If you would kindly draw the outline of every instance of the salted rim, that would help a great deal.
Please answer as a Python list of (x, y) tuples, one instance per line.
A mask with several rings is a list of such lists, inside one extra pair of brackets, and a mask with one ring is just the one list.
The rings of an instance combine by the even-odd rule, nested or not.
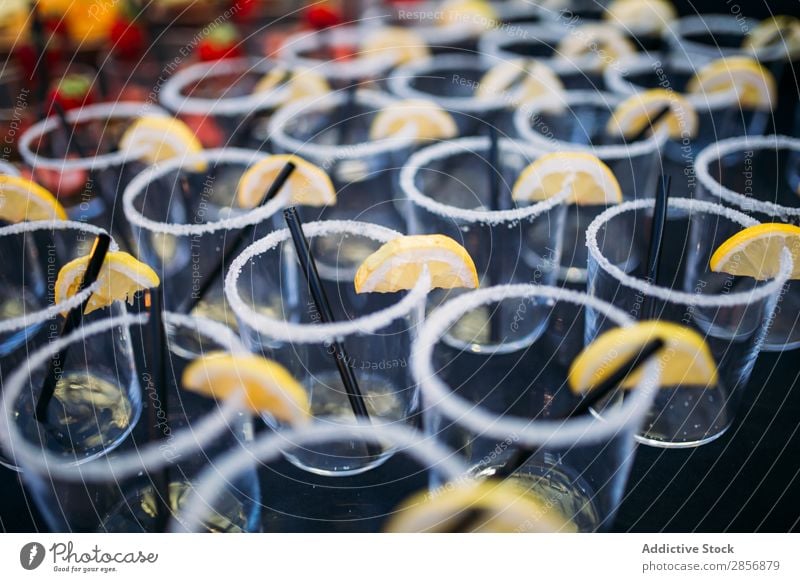
[(713, 14), (700, 16), (696, 15), (686, 16), (675, 21), (665, 30), (665, 37), (675, 52), (687, 56), (687, 48), (708, 58), (713, 59), (723, 56), (751, 56), (762, 62), (771, 62), (782, 60), (786, 55), (782, 43), (766, 51), (754, 51), (738, 47), (712, 46), (687, 40), (685, 35), (709, 33), (731, 33), (745, 35), (756, 26), (753, 19), (729, 14)]
[[(136, 159), (136, 152), (117, 151), (79, 159), (55, 158), (47, 158), (32, 151), (31, 146), (32, 142), (61, 126), (60, 119), (56, 116), (51, 116), (35, 123), (20, 136), (18, 148), (22, 157), (27, 164), (35, 168), (41, 168), (61, 170), (98, 170), (120, 165), (128, 161)], [(115, 102), (95, 104), (72, 110), (66, 113), (66, 120), (72, 124), (101, 119), (116, 119), (135, 118), (147, 115), (168, 117), (168, 113), (158, 106), (145, 102)]]
[[(286, 133), (285, 128), (289, 121), (304, 114), (321, 111), (344, 104), (349, 97), (345, 91), (336, 91), (320, 97), (310, 97), (285, 105), (276, 111), (270, 119), (268, 134), (273, 143), (284, 151), (307, 155), (318, 160), (349, 160), (375, 156), (412, 146), (417, 127), (408, 123), (398, 135), (390, 138), (345, 145), (325, 145), (297, 139)], [(365, 90), (358, 90), (355, 95), (356, 103), (379, 110), (397, 102), (393, 98), (375, 91)]]
[(343, 61), (314, 59), (300, 56), (300, 52), (306, 52), (326, 46), (330, 43), (337, 44), (343, 40), (349, 42), (360, 40), (365, 27), (354, 25), (343, 25), (327, 29), (323, 32), (317, 31), (303, 31), (290, 35), (284, 42), (280, 48), (279, 53), (280, 60), (284, 60), (294, 67), (305, 67), (313, 69), (321, 69), (325, 71), (324, 76), (330, 79), (345, 80), (355, 80), (382, 75), (394, 65), (396, 60), (393, 55), (380, 53)]
[[(607, 67), (604, 72), (604, 80), (610, 91), (626, 96), (634, 95), (655, 88), (636, 85), (627, 80), (625, 76), (643, 72), (652, 71), (654, 64), (659, 63), (662, 69), (676, 68), (684, 72), (695, 72), (699, 70), (694, 64), (687, 60), (681, 61), (680, 63), (672, 62), (665, 63), (660, 59), (652, 55), (645, 53), (619, 60), (619, 67)], [(733, 89), (725, 92), (696, 94), (688, 93), (679, 93), (699, 112), (708, 112), (726, 108), (738, 104), (738, 92)]]
[[(559, 76), (575, 74), (583, 72), (590, 73), (601, 73), (601, 67), (597, 58), (593, 55), (583, 55), (576, 57), (568, 57), (561, 55), (558, 51), (558, 44), (570, 29), (559, 22), (558, 17), (554, 16), (551, 25), (545, 24), (512, 25), (513, 30), (498, 28), (490, 31), (483, 35), (479, 43), (480, 54), (504, 61), (522, 58), (529, 58), (546, 65)], [(528, 42), (532, 44), (543, 44), (553, 49), (553, 55), (549, 57), (524, 57), (517, 53), (505, 49), (506, 44)], [(559, 23), (559, 27), (553, 27), (554, 23)]]
[(254, 463), (265, 464), (273, 461), (297, 448), (337, 440), (359, 440), (383, 446), (388, 442), (395, 447), (395, 453), (408, 454), (426, 468), (433, 468), (447, 481), (453, 481), (466, 475), (468, 470), (467, 466), (454, 451), (439, 442), (434, 438), (401, 424), (391, 425), (369, 425), (355, 422), (350, 425), (317, 425), (265, 434), (248, 446), (217, 459), (213, 465), (203, 470), (195, 481), (195, 485), (180, 512), (171, 518), (169, 528), (173, 531), (195, 530), (201, 524), (202, 518), (216, 500), (221, 484), (233, 481), (240, 473), (253, 467)]
[(646, 364), (642, 378), (632, 396), (625, 399), (621, 406), (603, 415), (602, 419), (591, 417), (557, 420), (534, 420), (508, 415), (499, 415), (482, 410), (480, 406), (456, 394), (451, 387), (441, 380), (433, 367), (432, 358), (434, 347), (447, 330), (461, 315), (482, 305), (500, 300), (542, 297), (590, 307), (603, 314), (620, 327), (631, 327), (635, 321), (612, 305), (584, 293), (555, 287), (524, 284), (520, 285), (503, 285), (470, 291), (447, 301), (431, 313), (422, 326), (412, 347), (411, 370), (415, 381), (420, 387), (426, 406), (435, 408), (443, 415), (481, 436), (502, 439), (515, 434), (522, 446), (533, 447), (543, 445), (554, 447), (593, 443), (617, 435), (627, 427), (633, 433), (639, 429), (653, 402), (658, 384), (659, 374), (658, 362), (654, 361)]
[(412, 62), (395, 68), (386, 81), (391, 94), (404, 99), (420, 99), (434, 102), (446, 110), (464, 113), (484, 114), (506, 108), (509, 104), (508, 100), (502, 96), (489, 99), (479, 99), (473, 96), (469, 97), (444, 97), (420, 91), (411, 87), (410, 82), (414, 77), (427, 76), (435, 78), (435, 71), (439, 69), (488, 71), (487, 63), (475, 56), (456, 54), (443, 54)]
[[(489, 137), (483, 136), (457, 139), (439, 143), (422, 149), (412, 155), (400, 171), (399, 184), (401, 189), (411, 201), (438, 215), (473, 223), (484, 223), (492, 225), (517, 221), (538, 216), (565, 202), (570, 194), (569, 188), (550, 198), (528, 206), (522, 206), (515, 209), (498, 211), (466, 209), (451, 206), (435, 200), (418, 189), (415, 183), (415, 177), (420, 170), (434, 160), (443, 158), (456, 153), (487, 149), (489, 145)], [(536, 157), (536, 153), (518, 142), (508, 139), (499, 140), (501, 150), (509, 151), (513, 149), (532, 158)]]
[[(26, 361), (12, 373), (4, 387), (0, 404), (0, 446), (23, 472), (31, 471), (72, 481), (89, 482), (104, 482), (111, 476), (118, 479), (134, 475), (142, 471), (155, 471), (165, 466), (170, 462), (164, 454), (159, 443), (150, 443), (133, 451), (107, 456), (103, 454), (76, 461), (67, 461), (63, 458), (28, 442), (19, 431), (14, 420), (14, 402), (27, 384), (30, 370), (38, 368), (48, 362), (52, 356), (64, 347), (87, 337), (105, 332), (119, 326), (145, 325), (149, 318), (148, 314), (126, 314), (107, 318), (85, 325), (66, 336), (49, 343), (31, 354)], [(230, 398), (221, 403), (214, 413), (210, 413), (194, 425), (173, 433), (170, 446), (181, 455), (199, 449), (213, 440), (243, 409), (243, 400), (239, 398)], [(174, 325), (186, 325), (220, 345), (230, 340), (229, 351), (247, 353), (246, 349), (230, 330), (221, 324), (207, 319), (184, 316), (165, 312), (165, 321)], [(99, 458), (107, 459), (101, 463), (93, 462)], [(191, 318), (197, 321), (186, 324)]]
[(177, 114), (189, 114), (227, 116), (239, 116), (277, 107), (288, 95), (288, 90), (279, 87), (272, 91), (255, 93), (243, 96), (210, 98), (191, 97), (184, 94), (184, 89), (192, 83), (234, 73), (244, 74), (253, 73), (266, 74), (281, 65), (267, 59), (240, 58), (242, 59), (226, 59), (205, 63), (196, 63), (180, 70), (168, 79), (161, 89), (159, 97), (160, 104)]
[(286, 206), (291, 192), (285, 189), (265, 204), (249, 210), (238, 216), (200, 224), (178, 224), (170, 222), (160, 222), (147, 218), (135, 208), (134, 202), (147, 186), (175, 170), (190, 167), (200, 161), (212, 162), (222, 162), (250, 166), (263, 159), (269, 157), (269, 154), (254, 150), (231, 148), (207, 150), (181, 158), (174, 158), (162, 163), (151, 165), (133, 179), (125, 189), (123, 196), (123, 207), (125, 215), (129, 222), (147, 231), (175, 236), (189, 236), (214, 233), (223, 230), (239, 229), (262, 222)]
[[(369, 7), (364, 13), (363, 18), (368, 19), (359, 21), (371, 30), (378, 28), (399, 26), (410, 29), (417, 34), (430, 46), (447, 46), (451, 43), (459, 43), (476, 36), (476, 30), (464, 23), (455, 23), (448, 25), (423, 25), (409, 26), (393, 24), (392, 18), (397, 16), (397, 9), (392, 14), (392, 6)], [(428, 1), (416, 3), (414, 7), (415, 12), (426, 12), (431, 15), (436, 12), (438, 4)]]
[[(595, 260), (599, 267), (618, 280), (622, 285), (671, 304), (675, 303), (703, 307), (728, 307), (750, 304), (778, 293), (789, 278), (793, 266), (788, 250), (782, 253), (780, 272), (778, 276), (750, 291), (719, 294), (699, 294), (689, 293), (651, 284), (642, 279), (630, 276), (608, 260), (601, 252), (597, 240), (597, 236), (601, 226), (618, 215), (635, 210), (653, 207), (655, 202), (654, 197), (625, 202), (609, 208), (596, 217), (586, 229), (586, 244), (591, 258)], [(756, 226), (759, 222), (743, 213), (714, 203), (686, 198), (670, 198), (668, 207), (721, 216), (744, 227)]]
[[(238, 287), (238, 281), (244, 267), (250, 260), (275, 248), (281, 243), (292, 238), (288, 229), (281, 229), (271, 233), (247, 247), (232, 263), (225, 278), (224, 287), (225, 296), (236, 316), (250, 327), (276, 340), (304, 344), (336, 341), (350, 335), (373, 333), (405, 315), (425, 302), (430, 286), (430, 278), (426, 270), (411, 290), (397, 302), (386, 308), (348, 321), (329, 323), (318, 323), (300, 324), (270, 317), (251, 308), (241, 297)], [(303, 230), (308, 238), (341, 233), (367, 237), (383, 243), (404, 235), (398, 232), (375, 224), (354, 221), (326, 220), (303, 224)]]
[[(99, 288), (99, 282), (96, 282), (86, 289), (65, 300), (37, 311), (20, 316), (0, 321), (0, 334), (19, 330), (44, 322), (81, 305), (91, 294)], [(87, 223), (72, 221), (37, 221), (23, 222), (0, 228), (0, 237), (15, 235), (28, 232), (63, 230), (74, 230), (89, 233), (94, 235), (109, 234), (106, 230)], [(112, 238), (110, 250), (115, 251), (120, 250), (117, 244)]]
[(8, 175), (13, 176), (20, 176), (19, 170), (13, 165), (5, 161), (0, 160), (0, 174)]
[[(530, 144), (550, 152), (559, 151), (577, 151), (590, 153), (602, 160), (618, 160), (653, 153), (659, 150), (668, 139), (668, 130), (664, 127), (654, 134), (635, 142), (618, 145), (605, 145), (595, 146), (572, 143), (555, 139), (551, 139), (533, 130), (529, 121), (530, 117), (541, 112), (545, 112), (552, 103), (547, 100), (531, 102), (520, 108), (514, 113), (513, 120), (514, 126), (520, 138)], [(592, 91), (568, 91), (562, 104), (566, 106), (567, 111), (561, 115), (571, 115), (571, 106), (578, 104), (587, 104), (610, 108), (616, 105), (622, 101), (622, 97), (611, 93)]]
[(729, 189), (712, 177), (708, 169), (710, 165), (724, 156), (742, 149), (790, 149), (800, 152), (800, 139), (779, 135), (770, 136), (736, 137), (718, 141), (709, 145), (698, 154), (694, 165), (697, 179), (710, 194), (719, 198), (742, 209), (759, 212), (771, 216), (800, 216), (800, 207), (787, 207), (771, 202), (758, 200)]

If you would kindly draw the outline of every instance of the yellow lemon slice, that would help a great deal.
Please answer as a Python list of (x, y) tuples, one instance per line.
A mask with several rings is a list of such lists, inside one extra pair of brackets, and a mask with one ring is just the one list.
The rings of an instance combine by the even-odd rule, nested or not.
[(182, 384), (187, 389), (208, 397), (224, 399), (240, 391), (244, 392), (246, 404), (254, 411), (269, 413), (279, 420), (292, 424), (306, 422), (310, 417), (310, 406), (306, 391), (284, 366), (274, 361), (255, 355), (234, 355), (227, 352), (211, 352), (193, 361), (185, 368), (182, 378)]
[(796, 17), (787, 15), (777, 15), (762, 21), (748, 33), (743, 42), (743, 48), (758, 51), (768, 47), (785, 45), (788, 55), (793, 58), (800, 54), (800, 19)]
[(637, 135), (644, 129), (667, 107), (670, 111), (655, 124), (654, 131), (666, 127), (671, 138), (680, 139), (686, 136), (692, 137), (696, 135), (699, 126), (698, 116), (693, 106), (680, 94), (664, 89), (653, 89), (631, 96), (618, 105), (607, 125), (606, 130), (608, 134), (615, 136), (620, 135), (627, 139)]
[(253, 208), (259, 205), (272, 184), (285, 165), (290, 162), (295, 165), (295, 169), (283, 188), (290, 191), (289, 200), (294, 204), (310, 206), (319, 206), (334, 205), (336, 201), (336, 194), (332, 181), (325, 171), (299, 156), (286, 154), (280, 154), (267, 157), (250, 167), (241, 177), (237, 187), (237, 203), (244, 208)]
[[(624, 364), (641, 351), (644, 346), (656, 339), (661, 339), (665, 345), (653, 356), (660, 361), (660, 385), (665, 386), (691, 386), (715, 388), (718, 378), (716, 365), (709, 349), (702, 336), (692, 329), (674, 323), (662, 321), (644, 321), (627, 328), (615, 328), (601, 335), (581, 352), (571, 365), (568, 375), (568, 382), (572, 391), (577, 394), (590, 391), (599, 385)], [(640, 366), (637, 370), (630, 374), (620, 386), (627, 389), (635, 387), (644, 373), (644, 366)]]
[(740, 105), (746, 108), (771, 109), (777, 101), (777, 86), (774, 76), (758, 62), (748, 57), (730, 57), (718, 59), (701, 68), (688, 83), (687, 88), (688, 93), (705, 95), (730, 92), (736, 90)]
[(432, 288), (476, 288), (479, 284), (477, 272), (473, 261), (467, 251), (453, 239), (443, 235), (415, 235), (399, 237), (388, 242), (366, 258), (357, 271), (355, 277), (355, 288), (357, 293), (376, 292), (394, 292), (413, 288), (421, 275), (423, 268), (427, 267), (431, 277)]
[(458, 135), (458, 128), (452, 116), (446, 111), (431, 101), (413, 99), (395, 102), (378, 112), (372, 122), (369, 135), (371, 140), (387, 139), (402, 133), (409, 124), (413, 124), (416, 130), (415, 137), (419, 140), (448, 139)]
[(577, 531), (575, 524), (540, 498), (513, 481), (505, 480), (488, 479), (480, 481), (470, 481), (445, 488), (438, 494), (426, 491), (415, 495), (402, 504), (387, 524), (385, 531), (399, 533), (418, 533), (451, 532), (463, 525), (464, 517), (470, 517), (466, 531), (489, 533), (561, 532), (572, 533)]
[[(148, 163), (153, 164), (177, 158), (182, 159), (188, 156), (202, 152), (203, 148), (199, 140), (185, 123), (175, 118), (154, 116), (145, 116), (138, 119), (127, 128), (120, 141), (119, 149), (132, 157), (136, 157)], [(201, 160), (192, 165), (194, 171), (203, 172), (208, 165)]]
[(571, 188), (572, 193), (566, 202), (580, 205), (603, 205), (616, 204), (622, 202), (622, 193), (619, 183), (610, 168), (594, 155), (583, 152), (554, 152), (541, 157), (525, 168), (518, 178), (512, 190), (512, 197), (519, 201), (539, 201), (548, 199), (559, 194), (567, 187)]
[(497, 15), (489, 2), (482, 0), (447, 0), (436, 13), (439, 15), (439, 24), (443, 26), (459, 26), (471, 29), (478, 33), (495, 27), (497, 23)]
[(600, 68), (606, 68), (622, 58), (636, 53), (635, 46), (616, 28), (605, 23), (580, 25), (565, 35), (557, 46), (557, 53), (560, 58), (573, 59), (588, 55), (594, 55), (598, 58)]
[(395, 63), (404, 64), (430, 57), (430, 51), (425, 40), (417, 33), (407, 28), (397, 27), (382, 27), (371, 32), (364, 39), (361, 50), (362, 55), (369, 57), (388, 55), (394, 58)]
[(261, 78), (253, 89), (253, 93), (270, 92), (285, 84), (288, 91), (283, 103), (289, 103), (307, 98), (321, 96), (330, 92), (331, 88), (326, 78), (317, 72), (307, 68), (299, 68), (291, 72), (281, 67), (277, 67)]
[(63, 207), (49, 191), (30, 180), (22, 177), (4, 175), (0, 175), (0, 220), (15, 223), (24, 221), (47, 220), (67, 220), (67, 214)]
[(662, 32), (668, 27), (670, 22), (676, 19), (678, 15), (673, 5), (667, 0), (615, 0), (605, 9), (604, 16), (606, 20), (619, 25), (634, 32), (644, 31), (649, 32)]
[(536, 100), (546, 99), (556, 104), (564, 102), (565, 87), (557, 75), (546, 65), (532, 59), (515, 59), (502, 62), (494, 66), (482, 77), (475, 94), (477, 99), (495, 99), (500, 95), (508, 95), (513, 104), (524, 104)]
[(785, 247), (792, 255), (794, 266), (791, 279), (800, 279), (800, 227), (793, 225), (777, 223), (766, 223), (747, 228), (732, 236), (716, 249), (710, 260), (710, 269), (715, 272), (724, 272), (732, 275), (752, 277), (759, 280), (773, 278), (779, 274), (781, 253)]
[[(99, 287), (92, 295), (85, 310), (85, 314), (110, 305), (116, 300), (132, 302), (134, 294), (138, 291), (158, 286), (160, 282), (159, 278), (152, 268), (125, 252), (108, 251), (97, 280)], [(89, 255), (72, 260), (60, 269), (55, 286), (55, 302), (59, 303), (75, 295), (78, 291), (90, 259)]]

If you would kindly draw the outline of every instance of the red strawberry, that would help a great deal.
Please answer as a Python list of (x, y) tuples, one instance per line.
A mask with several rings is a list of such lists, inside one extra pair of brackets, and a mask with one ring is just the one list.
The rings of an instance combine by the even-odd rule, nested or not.
[(253, 18), (257, 13), (261, 4), (260, 0), (232, 0), (230, 9), (233, 13), (233, 19), (237, 22), (246, 22)]
[(224, 23), (215, 27), (205, 38), (201, 40), (197, 47), (198, 55), (201, 61), (212, 61), (227, 58), (234, 58), (242, 56), (242, 50), (239, 44), (240, 39), (238, 31), (234, 25), (228, 23)]
[(329, 28), (343, 23), (343, 19), (340, 13), (333, 7), (327, 4), (318, 4), (308, 8), (305, 13), (305, 19), (308, 25), (312, 28), (318, 30)]
[(205, 149), (219, 148), (224, 146), (226, 141), (226, 136), (216, 121), (211, 117), (203, 115), (188, 115), (181, 115), (182, 120), (190, 128)]
[(54, 103), (59, 103), (64, 110), (66, 111), (94, 103), (95, 99), (92, 89), (92, 80), (85, 75), (77, 74), (67, 74), (51, 89), (48, 99), (49, 107), (51, 110)]
[(145, 45), (145, 39), (141, 28), (134, 23), (124, 18), (118, 18), (113, 24), (110, 30), (109, 35), (112, 50), (124, 59), (132, 59), (138, 57), (143, 52)]

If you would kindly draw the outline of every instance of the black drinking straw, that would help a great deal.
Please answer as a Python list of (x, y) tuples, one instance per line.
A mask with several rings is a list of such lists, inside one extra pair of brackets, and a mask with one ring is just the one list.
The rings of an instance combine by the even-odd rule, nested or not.
[[(284, 210), (284, 218), (291, 235), (298, 258), (308, 283), (311, 295), (323, 323), (333, 323), (334, 319), (331, 307), (324, 289), (308, 242), (302, 229), (302, 222), (295, 206)], [(360, 391), (354, 371), (348, 364), (350, 360), (341, 341), (334, 341), (331, 346), (334, 358), (352, 409), (355, 416), (360, 419), (368, 422), (370, 418), (363, 395)], [(371, 443), (367, 443), (368, 454), (375, 456), (381, 452)]]
[(642, 140), (651, 130), (654, 131), (656, 124), (663, 120), (672, 110), (669, 106), (665, 106), (653, 117), (649, 119), (647, 124), (636, 134), (627, 140), (629, 142), (636, 142)]
[[(149, 408), (148, 417), (149, 424), (148, 431), (149, 442), (154, 443), (164, 439), (169, 420), (169, 396), (167, 387), (168, 379), (165, 356), (167, 347), (166, 333), (163, 318), (164, 305), (163, 298), (163, 291), (159, 286), (147, 290), (145, 297), (145, 305), (149, 310), (148, 333), (150, 342), (148, 364), (149, 380), (155, 390), (164, 415), (163, 420), (159, 420), (158, 411), (151, 401)], [(150, 476), (154, 486), (155, 509), (156, 513), (155, 531), (161, 533), (165, 532), (170, 513), (169, 498), (169, 468), (166, 464), (160, 474)]]
[[(491, 211), (503, 210), (503, 203), (501, 199), (501, 186), (499, 172), (499, 136), (496, 128), (490, 119), (488, 126), (489, 145), (487, 159), (487, 172), (489, 191), (489, 203)], [(495, 245), (500, 255), (500, 261), (491, 261), (489, 276), (491, 285), (496, 285), (504, 283), (501, 279), (503, 255), (506, 249), (502, 249), (504, 237), (498, 236)], [(500, 317), (500, 306), (496, 305), (494, 312), (489, 314), (490, 340), (494, 344), (502, 339), (502, 333)], [(504, 231), (501, 227), (494, 230), (499, 235)]]
[(42, 118), (46, 117), (47, 86), (49, 74), (46, 51), (45, 34), (44, 27), (39, 9), (38, 0), (34, 0), (34, 2), (31, 12), (32, 23), (31, 28), (36, 54), (37, 63), (34, 69), (39, 74), (39, 80), (37, 87), (40, 106), (40, 113)]
[[(240, 230), (231, 243), (227, 245), (216, 265), (212, 268), (197, 292), (191, 294), (189, 298), (179, 307), (178, 312), (185, 314), (191, 313), (219, 278), (224, 271), (225, 265), (229, 264), (244, 242), (252, 236), (255, 224)], [(286, 183), (297, 167), (291, 160), (285, 164), (261, 201), (258, 206), (263, 206), (277, 195)]]
[[(657, 192), (654, 207), (654, 212), (648, 251), (647, 268), (647, 281), (654, 285), (658, 285), (659, 268), (664, 241), (666, 220), (668, 212), (668, 203), (671, 186), (671, 176), (665, 176), (663, 174), (659, 176)], [(650, 300), (648, 310), (648, 318), (653, 318), (655, 310), (655, 299)]]
[(357, 94), (358, 84), (352, 83), (345, 89), (345, 100), (343, 104), (337, 121), (336, 140), (337, 144), (347, 144), (350, 133), (351, 121), (355, 114), (357, 102)]
[[(68, 349), (66, 346), (51, 358), (48, 371), (43, 382), (35, 410), (35, 419), (44, 424), (47, 420), (47, 410), (55, 392), (56, 385), (61, 374), (62, 366), (67, 356)], [(97, 238), (85, 272), (78, 291), (81, 292), (93, 284), (97, 279), (110, 246), (111, 238), (106, 234), (99, 234)], [(70, 310), (67, 315), (60, 333), (61, 338), (66, 337), (81, 325), (84, 312), (91, 298), (91, 294), (79, 305)]]
[[(665, 342), (661, 338), (656, 338), (643, 346), (641, 350), (621, 365), (605, 380), (590, 391), (563, 419), (571, 419), (587, 414), (589, 410), (619, 387), (621, 383), (665, 346)], [(508, 477), (524, 465), (527, 460), (534, 454), (535, 450), (524, 447), (518, 449), (501, 468), (497, 471), (496, 475), (503, 478)], [(463, 515), (450, 530), (454, 532), (468, 532), (474, 530), (483, 518), (483, 511), (478, 509), (468, 509), (463, 512)]]

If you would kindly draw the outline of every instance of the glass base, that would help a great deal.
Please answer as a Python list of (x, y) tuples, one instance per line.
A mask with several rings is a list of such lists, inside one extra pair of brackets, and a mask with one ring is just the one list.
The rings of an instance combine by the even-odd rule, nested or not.
[(637, 443), (656, 448), (677, 449), (693, 448), (708, 444), (716, 440), (725, 434), (730, 427), (730, 425), (724, 428), (720, 431), (703, 439), (690, 441), (683, 441), (679, 442), (673, 441), (667, 441), (648, 438), (646, 433), (634, 436)]
[(357, 466), (350, 469), (344, 468), (330, 469), (326, 469), (315, 466), (311, 466), (296, 456), (289, 453), (284, 453), (283, 456), (293, 465), (302, 470), (316, 475), (328, 477), (346, 477), (359, 475), (377, 468), (381, 466), (393, 456), (395, 451), (391, 450), (376, 456), (374, 461), (363, 464), (359, 461)]

